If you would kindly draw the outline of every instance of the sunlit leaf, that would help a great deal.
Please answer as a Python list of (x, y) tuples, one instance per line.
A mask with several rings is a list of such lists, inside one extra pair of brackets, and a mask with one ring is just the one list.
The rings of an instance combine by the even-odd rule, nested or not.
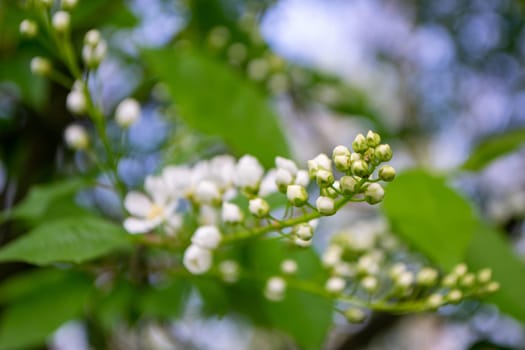
[(289, 156), (289, 149), (278, 118), (260, 91), (228, 67), (193, 50), (177, 49), (164, 49), (155, 51), (146, 51), (145, 56), (150, 68), (158, 77), (162, 81), (166, 83), (182, 118), (192, 127), (205, 133), (222, 137), (237, 155), (248, 153), (258, 157), (267, 166), (272, 166), (276, 155)]
[(484, 141), (477, 146), (469, 157), (462, 166), (462, 169), (474, 171), (482, 169), (498, 158), (517, 150), (525, 144), (525, 129), (519, 129), (517, 130), (513, 130), (503, 134), (494, 136)]
[(121, 227), (101, 219), (86, 217), (72, 217), (42, 224), (21, 238), (0, 249), (0, 261), (22, 261), (39, 265), (43, 265), (55, 262), (73, 262), (78, 263), (99, 257), (116, 250), (128, 249), (131, 245), (128, 234)]
[(415, 247), (446, 269), (450, 269), (457, 263), (463, 259), (471, 239), (477, 226), (477, 220), (467, 200), (445, 184), (444, 180), (433, 176), (423, 171), (416, 170), (400, 174), (388, 187), (383, 208), (393, 227), (394, 231)]

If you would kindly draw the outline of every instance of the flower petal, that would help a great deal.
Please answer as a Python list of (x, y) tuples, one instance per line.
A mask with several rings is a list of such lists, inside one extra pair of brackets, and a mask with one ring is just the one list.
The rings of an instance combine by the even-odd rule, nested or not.
[(151, 209), (153, 204), (149, 198), (144, 194), (140, 192), (131, 192), (126, 195), (124, 202), (124, 205), (127, 211), (131, 214), (135, 216), (141, 217), (143, 218), (147, 216)]
[(136, 234), (145, 233), (151, 230), (160, 223), (157, 221), (137, 219), (137, 218), (130, 217), (125, 220), (123, 224), (125, 229), (130, 233), (132, 234)]

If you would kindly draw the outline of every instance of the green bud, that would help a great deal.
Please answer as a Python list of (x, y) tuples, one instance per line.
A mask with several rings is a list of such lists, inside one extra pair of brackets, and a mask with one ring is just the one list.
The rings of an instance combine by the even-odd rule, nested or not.
[(308, 194), (303, 186), (297, 185), (289, 185), (287, 188), (286, 192), (288, 200), (291, 204), (297, 207), (303, 206), (307, 201), (308, 199)]
[(437, 280), (438, 276), (438, 271), (432, 268), (426, 267), (420, 270), (417, 275), (417, 283), (420, 285), (427, 286), (431, 286), (435, 284)]
[(331, 186), (334, 182), (335, 180), (332, 172), (324, 169), (321, 169), (317, 171), (316, 176), (317, 183), (321, 188), (325, 188)]
[(384, 162), (391, 160), (393, 154), (391, 149), (389, 145), (387, 144), (383, 144), (378, 146), (375, 148), (375, 156), (379, 161)]
[(341, 190), (343, 194), (348, 195), (352, 194), (356, 191), (356, 187), (358, 182), (351, 176), (344, 176), (339, 179)]
[(466, 287), (472, 287), (474, 284), (476, 279), (474, 274), (472, 273), (466, 273), (460, 280), (460, 282), (461, 286)]
[(332, 198), (325, 196), (319, 196), (316, 201), (316, 205), (317, 209), (321, 215), (324, 215), (329, 216), (335, 214), (336, 210), (334, 201)]
[(355, 152), (362, 153), (366, 151), (368, 149), (368, 145), (367, 140), (364, 135), (360, 134), (358, 134), (355, 138), (352, 144), (352, 147)]
[(460, 290), (456, 289), (452, 289), (447, 295), (447, 299), (451, 302), (455, 303), (460, 301), (462, 299), (463, 295), (463, 294)]
[(353, 174), (360, 177), (364, 177), (369, 175), (369, 170), (367, 162), (363, 160), (358, 160), (354, 162), (353, 161), (351, 168)]
[(360, 323), (364, 321), (366, 317), (365, 313), (360, 309), (356, 308), (348, 308), (344, 313), (344, 315), (348, 322), (353, 323)]
[(477, 278), (479, 282), (483, 283), (487, 283), (491, 280), (492, 276), (492, 271), (490, 268), (486, 268), (481, 270), (480, 270), (477, 275)]
[(367, 143), (369, 147), (375, 147), (379, 145), (381, 141), (381, 139), (380, 135), (370, 130), (369, 130), (366, 137)]
[(384, 181), (389, 182), (393, 180), (395, 178), (396, 174), (395, 170), (392, 166), (388, 165), (384, 165), (386, 166), (382, 166), (379, 171), (379, 178)]

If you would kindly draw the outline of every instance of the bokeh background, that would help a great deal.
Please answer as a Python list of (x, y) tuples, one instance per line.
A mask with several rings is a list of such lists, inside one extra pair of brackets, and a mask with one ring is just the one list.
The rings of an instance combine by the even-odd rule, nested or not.
[[(146, 175), (166, 163), (190, 161), (225, 151), (238, 152), (227, 137), (208, 132), (205, 115), (199, 123), (179, 117), (177, 100), (172, 100), (164, 83), (158, 83), (159, 70), (171, 71), (169, 59), (162, 66), (146, 52), (166, 47), (199, 47), (203, 55), (221, 63), (270, 101), (295, 159), (303, 161), (338, 144), (350, 144), (355, 134), (370, 129), (379, 130), (395, 151), (393, 165), (399, 170), (417, 166), (451, 176), (453, 185), (473, 202), (482, 217), (505, 232), (518, 256), (525, 257), (525, 108), (525, 3), (517, 0), (466, 1), (356, 0), (296, 0), (256, 1), (181, 0), (81, 1), (74, 17), (74, 36), (79, 44), (86, 29), (100, 28), (110, 47), (109, 54), (90, 84), (98, 89), (104, 110), (109, 114), (123, 97), (134, 95), (143, 105), (143, 119), (129, 130), (129, 146), (119, 165), (119, 173), (129, 187), (139, 186)], [(87, 159), (64, 149), (63, 129), (74, 120), (65, 107), (66, 89), (30, 74), (29, 63), (33, 55), (52, 55), (40, 42), (21, 38), (18, 32), (19, 22), (28, 15), (17, 0), (1, 0), (0, 9), (0, 205), (6, 211), (26, 195), (31, 186), (86, 168)], [(327, 349), (525, 349), (524, 325), (501, 313), (493, 306), (466, 305), (442, 310), (436, 315), (394, 316), (376, 315), (363, 325), (350, 326), (340, 319), (327, 341)], [(290, 344), (272, 344), (272, 334), (234, 317), (204, 319), (192, 312), (191, 304), (183, 319), (174, 325), (174, 333), (187, 349), (286, 349)], [(48, 345), (54, 349), (87, 349), (82, 326), (74, 322), (62, 327)], [(120, 214), (110, 191), (98, 190), (84, 195), (80, 200), (117, 218)], [(210, 86), (203, 95), (201, 112), (221, 116), (220, 101), (207, 105), (209, 93), (226, 102), (232, 96), (220, 86)], [(251, 116), (224, 122), (238, 133), (261, 135), (249, 126)], [(0, 232), (0, 245), (16, 237), (21, 229), (5, 223)], [(0, 280), (27, 268), (23, 265), (0, 265)], [(167, 75), (184, 89), (192, 83), (192, 74)], [(270, 133), (264, 135), (270, 148), (277, 142)], [(118, 137), (116, 128), (110, 123), (108, 131)], [(357, 216), (372, 216), (367, 211)]]

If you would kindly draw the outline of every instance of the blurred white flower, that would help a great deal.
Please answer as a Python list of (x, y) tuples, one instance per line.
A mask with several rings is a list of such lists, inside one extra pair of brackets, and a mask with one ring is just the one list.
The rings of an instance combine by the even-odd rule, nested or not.
[(117, 107), (115, 113), (115, 119), (118, 125), (123, 128), (127, 128), (136, 123), (140, 117), (141, 112), (139, 103), (135, 99), (129, 98), (125, 98)]
[(264, 173), (264, 169), (256, 158), (250, 155), (244, 155), (238, 162), (236, 166), (236, 172), (235, 183), (237, 186), (251, 190), (257, 190)]
[(222, 215), (222, 221), (226, 223), (238, 223), (242, 221), (244, 216), (241, 210), (237, 205), (232, 203), (224, 202), (222, 208), (221, 217)]
[(197, 245), (191, 244), (186, 250), (184, 254), (183, 261), (184, 266), (186, 267), (188, 271), (194, 274), (202, 274), (208, 271), (212, 264), (212, 253), (207, 249), (201, 247)]
[(207, 225), (209, 226), (202, 226), (198, 228), (194, 234), (191, 239), (193, 245), (196, 245), (202, 248), (210, 250), (217, 248), (222, 238), (221, 234), (216, 226)]
[(66, 128), (64, 136), (66, 144), (71, 148), (77, 150), (82, 150), (87, 148), (89, 144), (89, 137), (84, 127), (76, 124), (72, 124)]

